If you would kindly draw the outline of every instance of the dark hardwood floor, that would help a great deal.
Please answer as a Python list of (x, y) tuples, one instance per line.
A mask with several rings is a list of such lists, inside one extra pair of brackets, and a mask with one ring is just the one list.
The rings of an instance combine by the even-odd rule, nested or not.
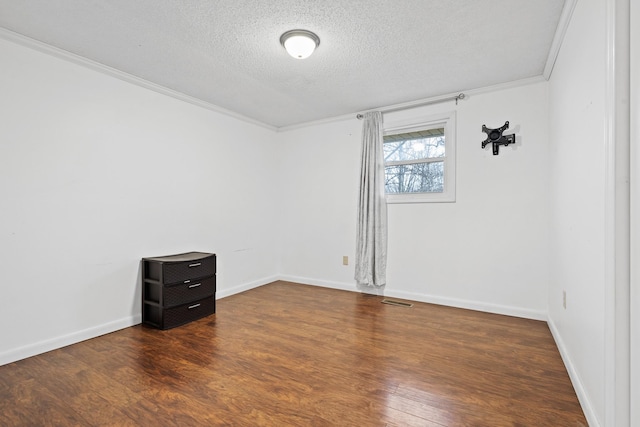
[(163, 331), (136, 326), (41, 355), (0, 367), (0, 426), (438, 426), (586, 426), (587, 423), (547, 325), (542, 322), (420, 303), (408, 308), (380, 304), (381, 297), (281, 282), (277, 282), (220, 300), (215, 315), (172, 330)]

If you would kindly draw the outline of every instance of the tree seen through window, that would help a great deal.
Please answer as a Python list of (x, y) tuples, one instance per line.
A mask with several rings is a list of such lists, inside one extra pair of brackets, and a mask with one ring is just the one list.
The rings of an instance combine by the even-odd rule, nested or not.
[(383, 147), (385, 163), (385, 193), (432, 193), (444, 191), (444, 173), (445, 137), (443, 128), (389, 135), (385, 135)]

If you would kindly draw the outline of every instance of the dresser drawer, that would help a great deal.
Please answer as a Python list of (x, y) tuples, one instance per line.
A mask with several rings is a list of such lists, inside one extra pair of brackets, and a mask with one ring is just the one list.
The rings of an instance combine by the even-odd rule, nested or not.
[(183, 304), (210, 296), (215, 294), (216, 290), (216, 276), (212, 276), (207, 278), (198, 280), (188, 280), (177, 285), (165, 286), (163, 293), (163, 303), (164, 307), (170, 307)]
[(169, 329), (215, 313), (216, 305), (215, 297), (216, 287), (216, 255), (212, 253), (196, 252), (189, 252), (167, 256), (143, 258), (141, 267), (142, 279), (142, 322), (146, 325), (162, 329)]
[(179, 306), (173, 308), (165, 309), (163, 315), (163, 320), (160, 329), (168, 329), (182, 325), (192, 321), (215, 313), (215, 298), (212, 296)]
[(194, 252), (190, 253), (164, 257), (148, 258), (144, 258), (144, 275), (146, 279), (158, 281), (165, 284), (170, 284), (183, 282), (189, 280), (215, 275), (216, 271), (216, 258), (215, 254), (209, 254)]

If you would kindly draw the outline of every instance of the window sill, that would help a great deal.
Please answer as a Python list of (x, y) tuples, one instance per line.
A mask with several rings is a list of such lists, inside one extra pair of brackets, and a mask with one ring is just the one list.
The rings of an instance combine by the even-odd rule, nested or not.
[(419, 194), (386, 194), (386, 204), (396, 204), (419, 203), (455, 203), (455, 194), (445, 193), (423, 193)]

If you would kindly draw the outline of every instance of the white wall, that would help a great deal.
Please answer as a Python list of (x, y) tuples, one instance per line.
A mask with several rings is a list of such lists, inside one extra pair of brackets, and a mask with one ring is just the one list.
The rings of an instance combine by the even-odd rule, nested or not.
[[(276, 133), (271, 131), (143, 89), (86, 68), (0, 39), (0, 201), (0, 254), (4, 276), (0, 284), (0, 364), (140, 322), (139, 258), (195, 250), (216, 252), (219, 257), (219, 297), (281, 278), (307, 283), (354, 290), (353, 264), (342, 266), (343, 254), (353, 261), (361, 124), (356, 118)], [(473, 95), (456, 106), (450, 103), (385, 114), (386, 121), (456, 110), (458, 138), (457, 203), (389, 205), (389, 261), (387, 295), (542, 319), (548, 310), (550, 324), (591, 424), (603, 425), (605, 409), (605, 161), (603, 138), (605, 109), (605, 4), (596, 0), (579, 1), (549, 84), (541, 83)], [(519, 138), (516, 147), (502, 148), (499, 157), (480, 149), (482, 123), (495, 128), (507, 120)], [(638, 9), (632, 6), (633, 41), (638, 42)], [(633, 84), (636, 120), (633, 134), (637, 140), (638, 79)], [(633, 397), (638, 393), (638, 366), (633, 357)], [(638, 319), (638, 292), (634, 293), (633, 318)], [(632, 67), (638, 68), (637, 50), (632, 43)], [(567, 291), (567, 309), (562, 308), (562, 291)], [(635, 149), (635, 179), (637, 185), (637, 153)], [(633, 337), (636, 354), (640, 339)]]
[(218, 253), (218, 297), (273, 280), (277, 272), (276, 229), (276, 136), (275, 132), (159, 94), (75, 64), (0, 39), (0, 118), (0, 258), (3, 264), (0, 285), (0, 364), (140, 322), (140, 295), (139, 262), (141, 258), (196, 250)]
[[(457, 114), (457, 203), (405, 204), (389, 205), (389, 247), (386, 295), (447, 304), (540, 319), (545, 319), (548, 275), (548, 170), (547, 83), (538, 83), (471, 96), (455, 106), (453, 102), (385, 114), (385, 122), (455, 110)], [(285, 131), (280, 138), (283, 155), (281, 160), (282, 222), (282, 255), (281, 274), (290, 280), (354, 290), (353, 265), (341, 266), (342, 255), (354, 256), (361, 122), (354, 119)], [(481, 150), (481, 141), (487, 137), (481, 130), (482, 125), (499, 128), (507, 119), (519, 139), (516, 145), (501, 149), (500, 156), (493, 156), (489, 147)]]
[[(591, 425), (603, 425), (605, 408), (604, 332), (605, 322), (605, 152), (604, 138), (605, 96), (605, 2), (594, 0), (582, 0), (577, 3), (550, 81), (550, 105), (549, 112), (551, 143), (551, 193), (552, 197), (551, 278), (549, 289), (549, 321), (557, 342), (568, 366), (578, 395)], [(567, 308), (562, 307), (562, 290), (567, 294)]]
[[(340, 121), (283, 132), (279, 136), (281, 158), (279, 163), (280, 175), (279, 190), (281, 194), (280, 221), (281, 249), (280, 272), (284, 279), (300, 282), (334, 287), (349, 286), (353, 281), (353, 268), (359, 171), (361, 121), (354, 120)], [(342, 255), (349, 256), (350, 266), (342, 266)]]

